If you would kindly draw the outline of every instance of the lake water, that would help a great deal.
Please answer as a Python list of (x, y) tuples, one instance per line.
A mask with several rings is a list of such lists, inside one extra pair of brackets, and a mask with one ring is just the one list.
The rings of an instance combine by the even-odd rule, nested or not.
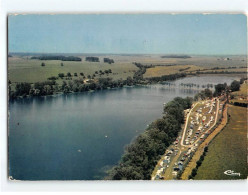
[(239, 77), (222, 76), (203, 76), (199, 77), (189, 77), (170, 82), (176, 85), (172, 87), (156, 84), (158, 85), (143, 86), (74, 94), (64, 95), (60, 95), (53, 97), (40, 97), (19, 99), (9, 103), (9, 109), (10, 114), (9, 123), (9, 175), (18, 180), (88, 180), (101, 179), (107, 174), (104, 172), (114, 165), (118, 163), (126, 145), (130, 143), (137, 135), (144, 131), (149, 123), (162, 116), (163, 104), (178, 96), (183, 97), (192, 96), (199, 91), (195, 90), (178, 88), (180, 83), (211, 84), (223, 83), (225, 82), (229, 84), (235, 79), (239, 79)]

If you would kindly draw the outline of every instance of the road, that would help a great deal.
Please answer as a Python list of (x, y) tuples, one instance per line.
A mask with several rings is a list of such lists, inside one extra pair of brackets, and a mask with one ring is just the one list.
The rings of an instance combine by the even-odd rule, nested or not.
[(187, 116), (186, 122), (184, 128), (182, 137), (181, 142), (181, 146), (189, 147), (187, 146), (189, 145), (185, 145), (183, 144), (185, 135), (187, 128), (190, 115), (192, 111), (196, 106), (197, 105), (200, 103), (198, 101), (190, 111)]

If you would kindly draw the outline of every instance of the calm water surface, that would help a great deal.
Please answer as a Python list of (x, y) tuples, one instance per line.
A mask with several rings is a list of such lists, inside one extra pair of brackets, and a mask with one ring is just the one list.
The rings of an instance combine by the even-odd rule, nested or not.
[(9, 123), (9, 175), (15, 179), (24, 180), (88, 180), (101, 179), (106, 175), (105, 171), (118, 162), (124, 150), (124, 146), (128, 144), (139, 134), (144, 131), (149, 123), (162, 116), (163, 104), (178, 96), (183, 97), (192, 96), (199, 91), (195, 90), (178, 88), (180, 83), (213, 84), (228, 82), (228, 84), (239, 77), (211, 76), (203, 76), (199, 77), (184, 78), (173, 82), (175, 86), (170, 88), (163, 85), (155, 85), (140, 87), (134, 87), (100, 91), (95, 92), (61, 95), (54, 97), (46, 97), (26, 98), (17, 100), (10, 102), (9, 109), (10, 114)]

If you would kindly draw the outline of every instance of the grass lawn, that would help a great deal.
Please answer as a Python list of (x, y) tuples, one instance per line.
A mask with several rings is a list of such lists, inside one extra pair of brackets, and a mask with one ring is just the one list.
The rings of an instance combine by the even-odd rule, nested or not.
[[(243, 107), (234, 106), (230, 105), (228, 112), (231, 116), (227, 125), (217, 137), (211, 142), (209, 146), (209, 150), (202, 164), (198, 169), (197, 174), (195, 177), (196, 180), (221, 180), (242, 179), (246, 179), (248, 174), (247, 163), (247, 109)], [(241, 173), (241, 176), (228, 176), (223, 173), (227, 170), (232, 170), (236, 173)]]

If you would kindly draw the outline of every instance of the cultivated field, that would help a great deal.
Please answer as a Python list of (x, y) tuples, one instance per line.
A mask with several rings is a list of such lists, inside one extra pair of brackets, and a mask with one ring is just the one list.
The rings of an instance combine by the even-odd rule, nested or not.
[[(225, 60), (226, 57), (222, 56), (192, 56), (192, 58), (182, 59), (184, 58), (161, 58), (162, 55), (116, 55), (112, 54), (106, 55), (94, 54), (86, 55), (75, 55), (82, 58), (82, 62), (70, 61), (48, 60), (31, 60), (31, 55), (27, 56), (23, 55), (14, 55), (8, 58), (8, 76), (12, 83), (21, 82), (27, 82), (32, 83), (40, 81), (45, 81), (48, 77), (57, 76), (60, 72), (65, 74), (69, 72), (73, 75), (75, 73), (79, 74), (79, 73), (83, 72), (85, 76), (92, 75), (97, 71), (111, 69), (112, 73), (108, 75), (103, 75), (100, 77), (110, 77), (115, 80), (120, 78), (125, 79), (129, 76), (133, 76), (138, 69), (133, 63), (136, 62), (145, 65), (160, 65), (153, 68), (149, 68), (144, 76), (144, 77), (159, 76), (181, 72), (193, 71), (205, 68), (222, 67), (234, 66), (239, 68), (235, 69), (230, 69), (230, 71), (237, 70), (242, 66), (246, 66), (246, 56), (229, 56), (231, 60)], [(90, 56), (99, 57), (100, 62), (85, 62), (85, 56)], [(105, 57), (113, 59), (115, 63), (110, 64), (102, 62)], [(42, 62), (46, 63), (44, 67), (40, 66)], [(174, 65), (165, 67), (162, 65)], [(186, 70), (179, 70), (191, 67)], [(65, 66), (60, 66), (62, 62)], [(97, 74), (95, 78), (99, 77)]]
[[(209, 146), (209, 150), (202, 164), (198, 169), (197, 174), (194, 179), (199, 180), (220, 180), (241, 179), (246, 179), (248, 174), (247, 165), (247, 109), (243, 107), (234, 106), (230, 105), (228, 112), (231, 116), (227, 125), (222, 131), (212, 142)], [(227, 170), (231, 170), (235, 173), (240, 173), (242, 176), (230, 176), (223, 174)]]
[(159, 77), (165, 75), (173, 74), (178, 73), (183, 73), (187, 68), (187, 71), (194, 71), (203, 69), (202, 67), (193, 65), (177, 65), (175, 66), (158, 66), (151, 68), (147, 69), (146, 73), (144, 75), (145, 78), (154, 77)]
[[(179, 58), (161, 58), (162, 55), (143, 55), (139, 56), (136, 56), (132, 58), (137, 62), (148, 65), (152, 64), (155, 65), (191, 65), (200, 66), (205, 68), (222, 67), (226, 68), (227, 67), (235, 67), (246, 66), (246, 56), (192, 56), (192, 58), (185, 58), (187, 59)], [(229, 60), (226, 59), (229, 58)]]

